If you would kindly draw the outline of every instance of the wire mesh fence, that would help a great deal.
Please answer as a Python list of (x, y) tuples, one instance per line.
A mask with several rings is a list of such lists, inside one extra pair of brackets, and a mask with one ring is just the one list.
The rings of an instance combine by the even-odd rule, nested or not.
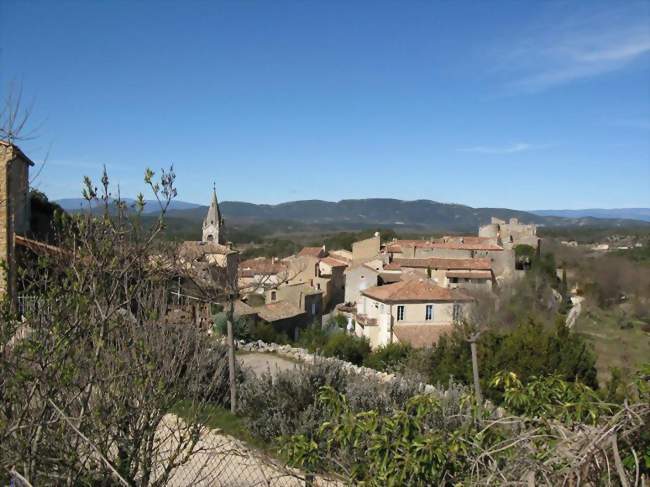
[[(137, 479), (129, 481), (122, 477), (116, 469), (99, 469), (111, 463), (109, 459), (88, 449), (88, 454), (83, 463), (83, 468), (87, 469), (88, 478), (96, 478), (98, 469), (108, 478), (100, 485), (151, 486), (162, 485), (176, 487), (192, 486), (201, 487), (301, 487), (331, 487), (345, 485), (339, 481), (303, 472), (288, 466), (279, 460), (236, 439), (219, 431), (206, 428), (186, 459), (173, 469), (170, 473), (166, 471), (171, 456), (178, 453), (174, 443), (176, 439), (172, 436), (166, 437), (163, 445), (156, 453), (153, 464), (157, 465), (147, 480)], [(7, 485), (14, 487), (31, 487), (35, 485), (62, 485), (62, 473), (53, 471), (50, 475), (40, 472), (38, 481), (28, 479), (20, 472), (18, 467), (13, 467), (8, 471), (0, 474), (0, 487)]]

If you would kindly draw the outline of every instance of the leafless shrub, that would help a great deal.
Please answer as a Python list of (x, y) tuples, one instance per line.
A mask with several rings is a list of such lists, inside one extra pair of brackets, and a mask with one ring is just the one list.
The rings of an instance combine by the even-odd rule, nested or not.
[(175, 193), (173, 171), (163, 171), (158, 183), (149, 170), (145, 178), (160, 203), (161, 219), (152, 227), (143, 227), (137, 217), (145, 202), (141, 195), (133, 209), (111, 195), (105, 172), (99, 190), (86, 178), (84, 196), (102, 209), (99, 213), (59, 217), (57, 246), (38, 253), (23, 265), (20, 282), (21, 292), (34, 298), (36, 305), (22, 316), (13, 315), (7, 302), (3, 307), (0, 333), (0, 477), (12, 469), (33, 484), (81, 485), (88, 484), (164, 485), (178, 467), (182, 466), (201, 448), (199, 441), (204, 427), (196, 420), (176, 421), (170, 415), (180, 403), (189, 411), (201, 411), (209, 401), (226, 403), (227, 368), (222, 349), (192, 326), (161, 326), (170, 281), (178, 274), (173, 251), (160, 243), (157, 238), (164, 227), (163, 215)]

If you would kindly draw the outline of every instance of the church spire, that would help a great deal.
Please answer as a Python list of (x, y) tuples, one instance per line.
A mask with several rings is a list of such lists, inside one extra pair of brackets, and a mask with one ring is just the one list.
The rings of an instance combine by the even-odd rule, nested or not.
[(211, 203), (207, 214), (203, 222), (203, 236), (202, 240), (205, 242), (210, 242), (223, 243), (223, 219), (219, 207), (216, 192), (216, 184), (213, 183), (213, 191)]

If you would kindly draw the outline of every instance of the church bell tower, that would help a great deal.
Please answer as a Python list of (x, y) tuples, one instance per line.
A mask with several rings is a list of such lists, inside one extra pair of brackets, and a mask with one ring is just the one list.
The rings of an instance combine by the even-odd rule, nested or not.
[(223, 231), (224, 223), (220, 211), (216, 194), (216, 186), (213, 186), (212, 200), (207, 214), (203, 222), (202, 237), (202, 242), (214, 242), (220, 244), (224, 244)]

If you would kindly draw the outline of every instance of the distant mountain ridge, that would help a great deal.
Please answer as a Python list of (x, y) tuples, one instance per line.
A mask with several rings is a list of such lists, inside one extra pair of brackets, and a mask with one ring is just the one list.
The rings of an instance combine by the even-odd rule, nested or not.
[[(65, 211), (77, 211), (86, 209), (88, 205), (87, 200), (80, 198), (62, 198), (64, 199), (55, 200)], [(184, 210), (201, 207), (201, 205), (182, 201), (173, 200), (170, 205), (170, 209), (177, 210)], [(159, 211), (159, 206), (157, 200), (145, 200), (145, 206), (144, 213), (153, 213)], [(131, 198), (122, 198), (129, 205), (134, 204), (135, 199)]]
[(530, 212), (540, 216), (555, 216), (569, 218), (582, 218), (587, 217), (613, 219), (632, 219), (650, 222), (650, 208), (631, 208), (603, 209), (595, 208), (593, 209), (559, 210), (534, 210)]
[[(409, 201), (385, 198), (365, 199), (348, 199), (335, 202), (319, 200), (301, 200), (272, 205), (232, 201), (221, 202), (220, 207), (226, 221), (226, 226), (243, 226), (263, 224), (272, 228), (271, 222), (281, 222), (284, 227), (302, 228), (319, 227), (334, 230), (360, 229), (379, 226), (397, 229), (461, 232), (475, 233), (480, 225), (488, 223), (493, 216), (506, 220), (514, 217), (523, 223), (532, 223), (549, 226), (590, 225), (618, 226), (631, 223), (644, 225), (648, 223), (620, 218), (601, 219), (593, 216), (554, 216), (503, 208), (473, 208), (465, 205), (442, 203), (429, 200), (417, 200)], [(207, 211), (207, 206), (174, 200), (167, 215), (173, 220), (199, 225)], [(75, 211), (83, 208), (81, 199), (65, 199), (56, 201), (66, 210)], [(155, 213), (158, 208), (157, 201), (148, 201), (144, 213)], [(132, 203), (133, 199), (127, 199), (127, 203)]]

